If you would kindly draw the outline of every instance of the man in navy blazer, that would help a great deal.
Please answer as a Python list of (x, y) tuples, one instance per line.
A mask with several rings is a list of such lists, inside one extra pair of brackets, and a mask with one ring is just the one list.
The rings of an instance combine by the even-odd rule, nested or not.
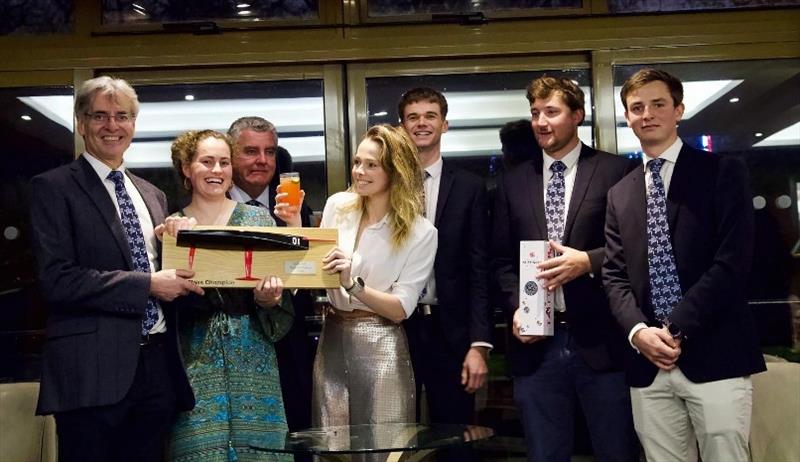
[(682, 84), (679, 79), (661, 70), (641, 69), (626, 81), (621, 91), (626, 120), (641, 143), (645, 161), (609, 191), (606, 227), (607, 243), (603, 277), (614, 315), (628, 337), (626, 369), (633, 407), (635, 427), (649, 461), (696, 461), (698, 442), (702, 460), (749, 460), (748, 441), (753, 389), (748, 375), (766, 370), (745, 293), (753, 249), (753, 211), (745, 166), (738, 159), (689, 148), (677, 135), (677, 125), (684, 112)]
[[(431, 422), (470, 424), (474, 420), (475, 391), (484, 385), (487, 373), (486, 356), (491, 346), (491, 316), (488, 299), (487, 247), (487, 209), (485, 185), (479, 177), (452, 167), (441, 157), (441, 136), (447, 129), (447, 101), (442, 93), (430, 88), (416, 88), (405, 92), (398, 103), (398, 114), (403, 126), (417, 147), (421, 163), (426, 172), (425, 189), (426, 217), (438, 228), (439, 245), (432, 274), (421, 297), (416, 311), (405, 323), (417, 386), (425, 387)], [(451, 452), (447, 457), (461, 461), (472, 456), (465, 453), (457, 455)]]
[[(78, 130), (85, 140), (86, 151), (74, 162), (34, 177), (29, 185), (33, 242), (41, 290), (50, 308), (42, 360), (43, 366), (37, 414), (55, 414), (58, 431), (59, 461), (161, 461), (166, 435), (177, 411), (192, 409), (195, 401), (180, 358), (174, 314), (162, 302), (190, 292), (202, 294), (202, 290), (189, 280), (192, 271), (157, 270), (159, 246), (153, 228), (165, 220), (166, 196), (154, 186), (124, 169), (123, 156), (133, 137), (139, 101), (134, 90), (123, 80), (100, 77), (84, 82), (77, 94), (75, 105)], [(132, 219), (138, 221), (145, 248), (130, 245), (127, 234)], [(133, 254), (139, 249), (141, 266), (149, 263), (149, 272), (134, 270)], [(127, 192), (127, 200), (118, 201), (114, 175)], [(149, 306), (152, 314), (152, 326), (143, 323)], [(127, 210), (125, 226), (119, 214)]]
[[(504, 174), (497, 188), (493, 226), (493, 270), (502, 294), (502, 303), (512, 321), (513, 337), (510, 342), (510, 360), (514, 383), (514, 399), (520, 412), (529, 461), (569, 461), (572, 453), (574, 413), (579, 405), (585, 415), (596, 459), (600, 461), (638, 461), (638, 448), (632, 426), (630, 402), (622, 368), (624, 337), (612, 317), (599, 277), (605, 243), (603, 234), (607, 191), (633, 167), (627, 159), (592, 149), (578, 139), (578, 128), (585, 118), (583, 91), (569, 78), (544, 76), (531, 82), (527, 91), (535, 137), (543, 152)], [(541, 286), (554, 293), (555, 324), (553, 337), (521, 335), (519, 328), (519, 286), (520, 276), (519, 261), (520, 240), (548, 240), (555, 256), (540, 263)], [(552, 207), (558, 201), (562, 207)]]

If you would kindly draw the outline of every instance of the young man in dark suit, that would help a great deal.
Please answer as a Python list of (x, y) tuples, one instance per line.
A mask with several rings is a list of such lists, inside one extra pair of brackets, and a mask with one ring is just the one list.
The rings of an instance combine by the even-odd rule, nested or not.
[[(626, 159), (590, 148), (579, 141), (578, 128), (585, 118), (583, 91), (569, 78), (544, 76), (535, 80), (527, 88), (533, 131), (543, 153), (504, 174), (497, 190), (493, 234), (493, 267), (507, 312), (513, 319), (510, 359), (514, 383), (514, 399), (520, 411), (529, 461), (566, 461), (572, 456), (573, 416), (578, 405), (586, 417), (595, 457), (600, 461), (637, 461), (638, 449), (632, 426), (630, 401), (622, 370), (623, 336), (612, 316), (599, 278), (605, 241), (603, 235), (607, 191), (633, 167)], [(553, 337), (521, 335), (519, 316), (519, 280), (528, 276), (519, 274), (519, 243), (525, 240), (548, 240), (555, 256), (540, 263), (541, 286), (554, 293), (555, 324)]]
[(37, 414), (54, 413), (58, 429), (59, 461), (161, 461), (166, 437), (176, 412), (193, 408), (194, 398), (179, 355), (174, 313), (161, 303), (191, 292), (202, 294), (203, 290), (190, 281), (193, 271), (159, 269), (159, 247), (153, 228), (163, 222), (167, 211), (165, 193), (125, 170), (123, 157), (132, 140), (139, 103), (135, 92), (124, 80), (99, 77), (83, 83), (74, 102), (77, 127), (85, 142), (85, 152), (74, 162), (34, 177), (30, 182), (32, 231), (40, 285), (51, 311), (47, 322), (40, 393)]
[(447, 101), (442, 93), (430, 88), (416, 88), (404, 93), (398, 105), (398, 114), (403, 126), (417, 147), (421, 163), (426, 172), (425, 195), (426, 216), (438, 229), (439, 244), (432, 274), (421, 297), (416, 312), (405, 322), (417, 387), (424, 385), (432, 423), (448, 423), (471, 424), (474, 418), (475, 392), (485, 384), (487, 372), (486, 355), (490, 348), (491, 316), (488, 302), (487, 245), (487, 209), (485, 185), (479, 177), (448, 166), (441, 156), (441, 136), (447, 129)]
[(627, 80), (620, 91), (627, 121), (641, 143), (644, 162), (609, 191), (606, 231), (607, 243), (603, 277), (613, 313), (629, 338), (626, 372), (633, 406), (635, 427), (649, 460), (670, 461), (696, 461), (698, 442), (702, 460), (749, 460), (748, 442), (753, 389), (748, 375), (765, 370), (745, 292), (753, 249), (753, 212), (745, 166), (738, 159), (693, 149), (679, 139), (676, 128), (684, 113), (683, 88), (679, 79), (663, 71), (642, 68)]

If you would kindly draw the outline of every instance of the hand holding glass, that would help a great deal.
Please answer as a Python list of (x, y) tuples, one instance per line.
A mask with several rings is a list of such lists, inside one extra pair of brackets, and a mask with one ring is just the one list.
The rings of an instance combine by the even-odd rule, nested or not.
[(300, 177), (298, 172), (288, 172), (280, 174), (280, 183), (278, 192), (287, 194), (279, 199), (279, 203), (285, 203), (292, 206), (299, 207), (301, 202), (301, 192)]

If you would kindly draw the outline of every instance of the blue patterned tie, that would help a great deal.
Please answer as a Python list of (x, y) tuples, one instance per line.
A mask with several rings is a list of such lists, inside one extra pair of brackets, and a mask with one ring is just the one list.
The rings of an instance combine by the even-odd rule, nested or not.
[(667, 218), (666, 197), (664, 184), (660, 174), (660, 170), (663, 164), (663, 159), (649, 160), (647, 166), (651, 173), (652, 184), (647, 195), (647, 219), (648, 259), (651, 303), (657, 319), (665, 324), (672, 310), (680, 300), (682, 296), (670, 236)]
[(546, 192), (545, 209), (548, 239), (558, 242), (562, 242), (565, 220), (564, 214), (565, 206), (565, 181), (564, 172), (567, 167), (562, 161), (556, 161), (551, 164), (552, 177), (548, 183)]
[[(120, 212), (121, 220), (128, 242), (135, 271), (148, 273), (151, 271), (142, 229), (133, 203), (125, 188), (123, 174), (119, 171), (111, 171), (107, 178), (113, 181), (115, 185), (115, 192)], [(149, 297), (142, 325), (142, 335), (147, 334), (155, 324), (158, 318), (158, 311), (156, 301), (153, 297)]]

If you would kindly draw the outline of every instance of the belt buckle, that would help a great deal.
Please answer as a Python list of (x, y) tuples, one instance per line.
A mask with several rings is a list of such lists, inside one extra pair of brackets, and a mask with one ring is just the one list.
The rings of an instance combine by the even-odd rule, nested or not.
[(432, 314), (431, 305), (429, 304), (418, 304), (418, 309), (424, 316), (428, 316)]

